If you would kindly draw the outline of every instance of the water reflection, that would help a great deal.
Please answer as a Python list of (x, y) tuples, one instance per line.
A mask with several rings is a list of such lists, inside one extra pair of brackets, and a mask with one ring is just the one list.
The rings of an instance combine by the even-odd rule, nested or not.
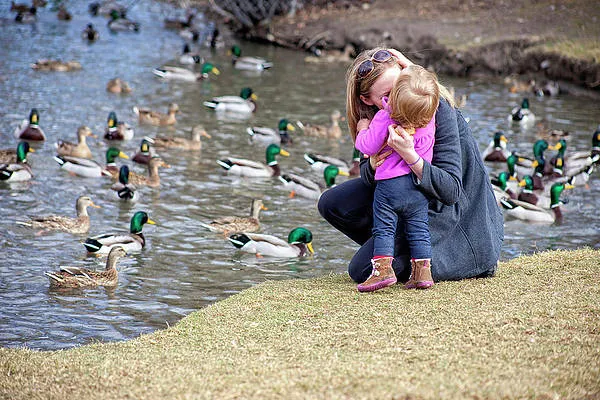
[[(49, 138), (29, 157), (35, 174), (34, 181), (0, 186), (0, 320), (0, 345), (52, 349), (69, 347), (96, 341), (122, 340), (172, 325), (189, 313), (267, 279), (307, 278), (344, 270), (356, 247), (321, 219), (312, 200), (289, 198), (277, 179), (247, 179), (227, 176), (214, 160), (230, 155), (264, 161), (264, 146), (249, 143), (246, 126), (275, 126), (280, 119), (327, 124), (332, 110), (345, 108), (344, 66), (303, 64), (304, 54), (278, 48), (243, 43), (244, 53), (271, 59), (276, 67), (257, 76), (233, 69), (224, 50), (212, 53), (204, 47), (198, 50), (222, 71), (221, 75), (202, 82), (164, 81), (152, 75), (152, 69), (167, 63), (174, 64), (183, 42), (176, 33), (164, 30), (158, 21), (173, 11), (168, 5), (140, 0), (130, 11), (131, 18), (141, 22), (141, 32), (110, 34), (102, 17), (90, 18), (84, 4), (72, 4), (73, 21), (60, 21), (48, 10), (40, 10), (38, 23), (29, 27), (13, 24), (7, 10), (2, 11), (0, 74), (1, 148), (17, 146), (11, 131), (35, 106), (40, 112), (40, 124)], [(130, 157), (138, 150), (140, 138), (160, 134), (188, 137), (191, 128), (201, 122), (213, 139), (204, 139), (202, 152), (184, 152), (172, 149), (159, 152), (172, 168), (161, 170), (161, 188), (141, 188), (141, 200), (137, 204), (116, 203), (108, 181), (70, 177), (53, 161), (53, 143), (59, 139), (74, 140), (77, 127), (84, 124), (100, 135), (111, 110), (135, 128), (135, 139), (119, 145)], [(59, 232), (41, 234), (14, 223), (31, 214), (73, 214), (74, 202), (80, 194), (88, 194), (103, 209), (91, 210), (91, 235), (127, 228), (134, 211), (145, 210), (158, 225), (144, 227), (147, 249), (120, 261), (119, 285), (113, 291), (102, 288), (72, 292), (51, 291), (43, 272), (64, 265), (103, 269), (105, 261), (87, 256), (81, 242), (86, 237)], [(506, 259), (539, 250), (593, 246), (598, 242), (598, 180), (593, 177), (589, 189), (580, 188), (570, 193), (563, 226), (543, 227), (508, 220), (502, 258)], [(314, 233), (315, 257), (303, 260), (262, 259), (236, 252), (221, 236), (206, 231), (198, 222), (224, 215), (246, 215), (251, 198), (262, 198), (269, 209), (261, 214), (263, 232), (283, 237), (295, 226), (305, 226)], [(443, 81), (470, 96), (464, 111), (483, 150), (495, 130), (504, 130), (512, 148), (529, 154), (536, 130), (523, 130), (505, 120), (510, 110), (522, 100), (520, 95), (508, 93), (500, 80), (485, 78), (467, 81), (442, 77)], [(556, 128), (572, 131), (570, 149), (589, 149), (591, 133), (597, 124), (597, 106), (586, 99), (565, 96), (554, 98), (530, 98), (532, 111)], [(293, 145), (285, 147), (292, 155), (279, 160), (283, 171), (306, 173), (311, 170), (301, 156), (308, 151), (350, 160), (353, 147), (347, 134), (338, 142), (304, 136), (296, 129)], [(248, 85), (259, 96), (257, 112), (246, 121), (222, 120), (201, 104), (214, 96), (235, 94)], [(168, 128), (138, 125), (131, 108), (136, 105), (162, 110), (172, 101), (182, 109), (176, 126)], [(84, 69), (69, 73), (35, 72), (28, 66), (38, 58), (77, 59)], [(105, 84), (118, 75), (134, 88), (130, 95), (107, 94)], [(100, 41), (90, 45), (79, 34), (91, 20), (100, 32)], [(103, 162), (108, 144), (100, 139), (87, 141), (97, 161)], [(133, 171), (144, 174), (146, 168), (130, 164)]]

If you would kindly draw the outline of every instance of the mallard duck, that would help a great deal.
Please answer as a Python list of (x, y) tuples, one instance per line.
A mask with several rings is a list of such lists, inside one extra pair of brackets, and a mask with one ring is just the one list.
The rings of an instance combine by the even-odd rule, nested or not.
[(102, 254), (108, 254), (114, 246), (122, 246), (128, 253), (141, 251), (145, 244), (145, 239), (142, 231), (143, 225), (147, 223), (153, 225), (156, 223), (149, 218), (147, 213), (143, 211), (137, 211), (132, 217), (130, 223), (130, 228), (129, 233), (115, 233), (98, 235), (93, 237), (87, 238), (83, 244), (89, 253)]
[(184, 44), (184, 45), (182, 53), (179, 58), (179, 63), (191, 65), (192, 64), (204, 64), (204, 58), (198, 54), (192, 53), (188, 43)]
[(31, 68), (36, 70), (43, 71), (48, 71), (67, 72), (72, 71), (81, 70), (82, 68), (81, 64), (77, 61), (73, 60), (69, 61), (65, 61), (48, 59), (42, 59), (37, 61), (33, 64), (31, 64)]
[(333, 50), (313, 52), (316, 55), (304, 57), (304, 61), (307, 63), (329, 63), (340, 62), (349, 63), (353, 60), (352, 55), (356, 52), (355, 47), (351, 44), (347, 44), (342, 50)]
[(139, 151), (132, 157), (132, 161), (141, 164), (147, 165), (151, 158), (158, 156), (152, 145), (154, 144), (154, 140), (149, 137), (144, 137), (141, 142)]
[(128, 124), (124, 122), (118, 121), (116, 113), (113, 110), (109, 115), (107, 119), (107, 129), (106, 127), (104, 138), (108, 140), (131, 140), (134, 135), (134, 130)]
[(69, 21), (73, 18), (72, 17), (71, 13), (67, 10), (65, 5), (64, 4), (60, 4), (58, 8), (57, 15), (58, 20), (62, 20)]
[[(553, 147), (559, 153), (550, 160), (550, 164), (556, 167), (557, 165), (557, 160), (561, 159), (563, 163), (561, 167), (565, 175), (569, 175), (581, 169), (596, 163), (600, 160), (600, 152), (596, 151), (594, 154), (594, 147), (598, 147), (599, 143), (593, 143), (597, 140), (596, 135), (594, 135), (591, 152), (580, 151), (578, 152), (570, 152), (566, 155), (567, 145), (566, 140), (562, 139)], [(567, 166), (567, 161), (568, 163), (568, 169)], [(600, 136), (599, 132), (598, 136)]]
[(94, 135), (89, 127), (85, 126), (80, 126), (77, 131), (78, 142), (77, 144), (60, 140), (56, 144), (55, 142), (55, 147), (59, 155), (69, 156), (83, 158), (92, 159), (92, 154), (86, 142), (86, 137), (91, 137), (96, 138), (96, 135)]
[(157, 68), (152, 71), (158, 77), (170, 80), (179, 80), (192, 82), (204, 80), (208, 79), (210, 73), (217, 75), (221, 74), (217, 67), (210, 63), (204, 63), (200, 72), (198, 73), (184, 68), (171, 66), (165, 66)]
[(19, 11), (15, 17), (15, 22), (23, 24), (27, 24), (34, 23), (37, 21), (37, 8), (34, 6), (28, 8), (28, 10), (24, 11)]
[(119, 170), (117, 166), (115, 161), (117, 157), (125, 159), (130, 159), (127, 155), (118, 149), (114, 147), (110, 147), (105, 153), (106, 165), (104, 168), (104, 170), (108, 171), (113, 179), (117, 179), (114, 177), (118, 176)]
[(223, 217), (214, 220), (209, 223), (200, 222), (200, 225), (208, 229), (213, 232), (219, 232), (228, 235), (235, 232), (254, 232), (260, 229), (259, 215), (261, 210), (267, 210), (263, 203), (263, 201), (259, 199), (254, 199), (251, 205), (250, 216), (246, 217), (239, 217), (235, 216)]
[(519, 183), (519, 187), (522, 188), (517, 198), (517, 200), (529, 203), (536, 206), (546, 209), (550, 208), (551, 203), (550, 198), (534, 193), (534, 181), (532, 176), (526, 175)]
[(509, 92), (514, 93), (530, 93), (534, 91), (535, 85), (535, 80), (532, 79), (526, 82), (517, 79), (517, 78), (511, 76), (504, 78), (504, 82), (509, 88)]
[(13, 1), (11, 1), (10, 13), (11, 12), (18, 12), (16, 13), (23, 12), (28, 12), (31, 6), (27, 4), (23, 3), (16, 3)]
[(308, 229), (299, 227), (292, 230), (288, 235), (287, 242), (274, 236), (270, 235), (247, 233), (238, 233), (230, 236), (229, 240), (235, 247), (244, 252), (252, 254), (256, 254), (257, 257), (262, 256), (293, 258), (307, 256), (314, 253), (312, 245), (312, 234)]
[(119, 13), (119, 12), (113, 9), (110, 13), (110, 20), (107, 25), (111, 31), (131, 31), (138, 32), (140, 27), (139, 23), (129, 20), (126, 16), (124, 12)]
[(60, 215), (36, 216), (31, 216), (30, 221), (26, 222), (17, 221), (18, 224), (38, 229), (47, 230), (56, 230), (68, 232), (75, 234), (88, 233), (90, 226), (90, 218), (87, 211), (87, 207), (102, 208), (95, 204), (89, 196), (80, 196), (76, 202), (76, 213), (77, 217), (74, 218)]
[(110, 80), (109, 80), (107, 84), (106, 89), (108, 92), (120, 94), (118, 93), (130, 93), (132, 90), (128, 83), (119, 78), (114, 78)]
[(566, 176), (566, 182), (574, 186), (588, 186), (588, 182), (593, 171), (595, 167), (595, 163), (591, 165), (582, 167), (579, 171), (575, 171), (570, 175)]
[(541, 97), (546, 96), (556, 96), (561, 93), (561, 89), (559, 83), (555, 81), (548, 81), (544, 83), (546, 84), (540, 86), (536, 85), (531, 89), (536, 95)]
[(14, 132), (14, 136), (18, 139), (33, 141), (43, 141), (47, 139), (43, 131), (39, 126), (39, 114), (36, 108), (31, 110), (28, 120), (23, 120), (21, 124), (16, 128)]
[(201, 136), (211, 139), (211, 137), (206, 131), (202, 125), (198, 125), (192, 128), (191, 135), (191, 139), (184, 138), (174, 137), (159, 136), (154, 139), (154, 143), (156, 147), (163, 148), (172, 148), (184, 150), (196, 151), (201, 150), (202, 146)]
[(175, 18), (164, 18), (164, 27), (167, 29), (173, 29), (180, 30), (188, 28), (192, 26), (196, 13), (190, 10), (186, 10), (186, 19), (184, 20), (179, 19)]
[(163, 161), (160, 157), (152, 157), (148, 163), (148, 175), (146, 176), (130, 172), (129, 177), (129, 182), (138, 187), (143, 186), (156, 187), (160, 187), (160, 177), (158, 171), (159, 167), (169, 168), (170, 166)]
[(278, 131), (267, 127), (248, 127), (246, 131), (251, 137), (253, 142), (257, 142), (268, 145), (269, 144), (283, 144), (294, 143), (289, 133), (295, 130), (294, 126), (286, 119), (280, 119), (278, 126)]
[(339, 170), (345, 173), (345, 174), (349, 174), (349, 167), (347, 163), (343, 160), (334, 157), (323, 155), (311, 153), (304, 153), (303, 159), (310, 165), (311, 169), (320, 173), (322, 173), (329, 165), (333, 165), (339, 168)]
[(361, 158), (360, 151), (354, 147), (353, 151), (352, 162), (352, 166), (349, 170), (349, 175), (352, 176), (359, 176), (360, 174), (360, 162)]
[(232, 63), (234, 68), (242, 70), (259, 71), (271, 68), (274, 64), (271, 62), (267, 62), (265, 59), (256, 57), (241, 56), (241, 48), (237, 45), (231, 46), (230, 52), (232, 56)]
[(221, 96), (212, 98), (211, 101), (205, 101), (203, 104), (207, 107), (213, 109), (218, 112), (226, 113), (232, 116), (249, 117), (256, 109), (256, 103), (257, 97), (251, 88), (247, 87), (242, 89), (239, 96)]
[(339, 125), (339, 121), (341, 118), (341, 114), (338, 110), (334, 110), (330, 116), (331, 120), (331, 125), (329, 126), (320, 125), (304, 124), (300, 121), (297, 121), (297, 123), (304, 131), (307, 136), (311, 136), (331, 138), (338, 139), (341, 137), (342, 133), (341, 129)]
[(337, 175), (349, 176), (348, 171), (341, 171), (337, 166), (329, 165), (324, 169), (323, 174), (325, 183), (324, 185), (314, 182), (311, 180), (295, 174), (284, 174), (278, 178), (284, 183), (284, 188), (291, 190), (290, 197), (294, 197), (296, 195), (311, 199), (318, 200), (323, 191), (335, 185), (335, 179)]
[(20, 144), (17, 146), (16, 159), (16, 163), (10, 163), (0, 164), (0, 182), (4, 181), (9, 182), (21, 182), (30, 180), (33, 176), (31, 168), (27, 162), (27, 153), (34, 151), (27, 142), (23, 142), (24, 144)]
[(108, 255), (105, 271), (93, 271), (88, 269), (77, 267), (67, 267), (61, 266), (59, 271), (55, 272), (44, 272), (49, 279), (51, 287), (64, 288), (77, 288), (90, 287), (105, 286), (109, 287), (116, 286), (118, 282), (118, 273), (116, 267), (117, 261), (128, 254), (122, 246), (114, 246)]
[(30, 147), (29, 143), (25, 141), (20, 141), (15, 149), (4, 149), (0, 150), (0, 164), (9, 164), (16, 163), (19, 157), (18, 156), (19, 152), (21, 155), (20, 159), (26, 161), (27, 157), (27, 153), (31, 152), (35, 152), (33, 148)]
[(134, 112), (139, 118), (139, 122), (157, 126), (162, 126), (173, 125), (177, 123), (175, 116), (179, 111), (179, 106), (175, 103), (170, 103), (168, 107), (168, 113), (166, 114), (156, 111), (145, 108), (132, 107)]
[(116, 192), (117, 198), (123, 201), (132, 202), (136, 202), (139, 198), (136, 186), (128, 182), (130, 173), (128, 165), (123, 165), (119, 170), (118, 181), (111, 186), (111, 189)]
[(482, 158), (486, 161), (495, 162), (505, 162), (510, 155), (510, 153), (506, 147), (507, 140), (502, 131), (499, 131), (494, 134), (494, 137), (482, 154)]
[(107, 150), (106, 155), (107, 165), (104, 167), (97, 162), (89, 159), (67, 156), (55, 156), (54, 158), (59, 164), (61, 168), (74, 175), (85, 177), (96, 178), (104, 176), (112, 177), (118, 173), (118, 168), (116, 167), (115, 160), (116, 157), (127, 158), (129, 157), (117, 149), (112, 147)]
[(507, 200), (501, 200), (501, 206), (503, 207), (505, 215), (521, 220), (530, 222), (549, 223), (551, 224), (555, 222), (560, 223), (562, 220), (562, 212), (560, 207), (563, 203), (559, 198), (564, 189), (571, 189), (573, 186), (569, 184), (561, 183), (556, 183), (552, 185), (550, 196), (550, 212), (546, 209), (522, 201), (506, 199)]
[(217, 160), (217, 163), (225, 169), (229, 174), (250, 177), (265, 177), (280, 176), (280, 169), (276, 157), (278, 155), (289, 156), (289, 153), (275, 144), (270, 144), (266, 150), (266, 164), (245, 159), (230, 158)]
[(99, 34), (97, 30), (94, 27), (92, 23), (89, 23), (82, 33), (82, 38), (89, 41), (89, 42), (93, 42), (99, 39)]
[(516, 186), (512, 185), (508, 186), (510, 181), (518, 183), (517, 179), (509, 174), (507, 171), (503, 171), (496, 177), (491, 179), (492, 186), (498, 205), (500, 205), (500, 200), (506, 198), (517, 199)]
[(529, 100), (526, 98), (524, 98), (520, 106), (513, 109), (508, 117), (509, 120), (519, 122), (520, 125), (525, 126), (532, 126), (535, 122), (535, 116), (530, 109)]
[(115, 11), (120, 15), (125, 15), (127, 8), (126, 6), (120, 4), (113, 0), (105, 0), (101, 2), (94, 2), (89, 4), (88, 9), (91, 14), (95, 16), (99, 15), (110, 16), (113, 11)]

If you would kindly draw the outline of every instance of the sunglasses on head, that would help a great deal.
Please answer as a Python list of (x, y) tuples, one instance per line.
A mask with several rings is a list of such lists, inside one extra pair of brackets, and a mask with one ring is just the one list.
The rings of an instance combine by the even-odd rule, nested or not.
[(394, 56), (387, 50), (382, 49), (375, 52), (369, 59), (364, 61), (359, 65), (357, 73), (359, 79), (363, 79), (373, 71), (374, 67), (374, 62), (383, 63), (389, 61)]

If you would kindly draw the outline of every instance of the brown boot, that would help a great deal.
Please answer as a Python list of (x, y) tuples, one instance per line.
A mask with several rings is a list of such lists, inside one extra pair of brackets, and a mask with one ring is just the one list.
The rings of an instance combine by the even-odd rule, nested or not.
[(434, 283), (431, 272), (431, 259), (423, 259), (421, 260), (410, 260), (413, 268), (413, 272), (412, 274), (416, 283), (416, 288), (421, 289), (427, 289), (433, 286)]
[(395, 284), (397, 280), (395, 273), (392, 266), (393, 257), (386, 257), (371, 260), (373, 268), (371, 274), (367, 280), (357, 286), (358, 291), (363, 292), (369, 292), (384, 288)]
[(411, 272), (408, 280), (405, 284), (405, 288), (408, 289), (413, 289), (417, 287), (417, 282), (415, 278), (415, 275), (416, 267), (414, 259), (411, 259)]

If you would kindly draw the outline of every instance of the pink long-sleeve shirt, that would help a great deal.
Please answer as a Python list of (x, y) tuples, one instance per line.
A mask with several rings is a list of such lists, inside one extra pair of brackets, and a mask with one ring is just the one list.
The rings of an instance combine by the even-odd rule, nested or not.
[[(386, 96), (382, 100), (383, 108), (377, 112), (371, 121), (369, 127), (360, 131), (357, 136), (355, 142), (355, 147), (363, 153), (369, 155), (373, 155), (377, 153), (387, 141), (388, 135), (388, 126), (397, 124), (390, 116), (389, 110)], [(398, 153), (387, 145), (384, 149), (393, 151), (375, 171), (375, 180), (381, 180), (388, 179), (409, 174), (411, 169)], [(431, 162), (433, 154), (433, 148), (435, 141), (435, 114), (432, 119), (425, 127), (416, 129), (413, 137), (415, 151), (425, 160)]]

